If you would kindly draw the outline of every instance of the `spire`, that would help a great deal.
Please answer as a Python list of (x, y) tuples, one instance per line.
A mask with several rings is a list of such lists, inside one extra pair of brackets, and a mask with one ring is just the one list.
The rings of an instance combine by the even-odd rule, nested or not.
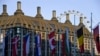
[(37, 13), (36, 18), (43, 18), (41, 14), (41, 7), (37, 7)]
[(54, 21), (58, 22), (58, 21), (56, 17), (56, 10), (53, 10), (52, 13), (52, 19), (50, 20)]
[(21, 2), (19, 0), (17, 3), (17, 9), (15, 13), (13, 14), (17, 15), (21, 14), (20, 15), (22, 14), (23, 16), (24, 14), (21, 9)]
[(7, 6), (5, 5), (3, 5), (3, 11), (2, 16), (8, 16), (7, 10)]

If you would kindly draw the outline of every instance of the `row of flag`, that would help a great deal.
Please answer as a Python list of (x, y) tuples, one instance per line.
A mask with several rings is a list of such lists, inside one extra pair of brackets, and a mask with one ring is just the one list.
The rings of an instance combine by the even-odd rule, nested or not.
[[(71, 52), (70, 48), (71, 50), (70, 46), (69, 35), (69, 29), (67, 28), (65, 32), (65, 33), (62, 34), (62, 52), (64, 56), (69, 55), (67, 56), (71, 55), (70, 50)], [(55, 31), (52, 31), (52, 33), (51, 31), (49, 35), (48, 33), (49, 45), (51, 49), (51, 55), (54, 56), (55, 56), (56, 50), (56, 46), (55, 35)], [(35, 56), (41, 56), (41, 35), (40, 34), (36, 34), (35, 37)], [(30, 34), (27, 34), (27, 35), (23, 37), (23, 56), (28, 56), (29, 52), (29, 47), (30, 45), (29, 44)], [(18, 52), (17, 49), (19, 38), (19, 36), (14, 36), (16, 37), (12, 38), (12, 46), (11, 44), (12, 48), (12, 56), (17, 56)], [(9, 36), (10, 35), (6, 35), (5, 40), (6, 41), (5, 44), (5, 53), (9, 53), (7, 52), (8, 46), (7, 48), (8, 43), (8, 40), (7, 40)], [(4, 55), (6, 56), (9, 54)], [(78, 31), (80, 31), (79, 29)], [(77, 34), (79, 34), (78, 32)], [(82, 30), (81, 29), (81, 31), (82, 31)], [(82, 34), (81, 33), (81, 35), (82, 35)], [(80, 37), (80, 36), (79, 35), (79, 37)], [(83, 43), (83, 42), (82, 41), (82, 43)]]
[[(70, 46), (71, 43), (69, 39), (69, 29), (67, 28), (65, 32), (66, 33), (62, 33), (62, 42), (61, 40), (62, 51), (61, 49), (63, 56), (67, 56), (65, 55), (70, 56), (71, 56), (71, 47), (70, 49), (71, 45)], [(55, 31), (52, 31), (52, 33), (51, 31), (49, 35), (48, 33), (48, 40), (51, 52), (51, 56), (55, 56), (56, 52), (56, 42), (55, 37), (56, 39), (55, 35)], [(28, 56), (29, 52), (30, 48), (29, 50), (30, 42), (30, 33), (26, 34), (23, 38), (23, 46), (22, 44), (23, 48), (23, 56)], [(42, 45), (41, 40), (41, 33), (40, 35), (39, 33), (35, 35), (35, 49), (34, 53), (35, 51), (35, 56), (41, 56), (41, 43)], [(77, 35), (78, 39), (77, 37), (79, 43), (80, 51), (82, 54), (84, 51), (84, 40), (83, 31), (83, 27), (80, 27), (77, 31)], [(19, 39), (20, 41), (19, 36), (14, 36), (11, 40), (12, 53), (10, 54), (13, 56), (17, 56), (18, 52), (17, 48), (18, 44)], [(100, 48), (99, 35), (99, 25), (93, 29), (93, 33), (94, 39), (95, 40), (97, 49), (100, 54), (100, 50), (99, 46)], [(5, 55), (3, 56), (7, 56), (8, 54), (8, 50), (7, 52), (8, 48), (7, 46), (8, 44), (9, 33), (7, 33), (5, 38), (4, 43), (5, 48), (4, 49), (4, 53)]]
[[(11, 40), (11, 50), (12, 48), (11, 56), (17, 56), (18, 52), (18, 48), (17, 50), (18, 46), (18, 41), (20, 40), (19, 37), (20, 36), (14, 36)], [(23, 56), (28, 56), (29, 52), (29, 48), (30, 44), (29, 46), (30, 42), (29, 44), (30, 36), (30, 34), (28, 34), (24, 36), (23, 39)], [(6, 35), (3, 43), (5, 44), (3, 44), (4, 46), (3, 52), (4, 51), (3, 53), (5, 54), (2, 56), (9, 56), (7, 55), (11, 52), (8, 51), (9, 47), (8, 48), (9, 44), (9, 37), (12, 37), (9, 35), (11, 35), (8, 31)]]

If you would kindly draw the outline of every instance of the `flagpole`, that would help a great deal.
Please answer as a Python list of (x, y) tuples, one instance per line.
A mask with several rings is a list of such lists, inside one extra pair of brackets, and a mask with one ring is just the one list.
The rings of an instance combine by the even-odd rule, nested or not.
[(9, 36), (9, 46), (8, 49), (9, 47), (8, 56), (11, 56), (11, 28), (8, 29), (10, 35)]
[(72, 56), (76, 56), (76, 37), (75, 33), (76, 33), (75, 21), (75, 14), (74, 17), (74, 55)]
[[(14, 37), (15, 34), (14, 33), (15, 33), (14, 28), (12, 28), (12, 40)], [(18, 51), (17, 51), (16, 56), (18, 55)], [(18, 50), (16, 49), (16, 50)], [(14, 52), (12, 51), (12, 52)]]
[[(2, 48), (2, 54), (0, 54), (1, 55), (3, 56), (4, 55), (4, 51), (3, 46)], [(2, 39), (1, 40), (1, 35), (2, 31), (1, 33), (1, 27), (0, 29), (0, 42)], [(4, 45), (2, 41), (2, 46)], [(3, 39), (3, 41), (4, 41), (4, 40)], [(0, 43), (0, 45), (1, 45), (1, 44)]]
[[(59, 42), (58, 44), (59, 36), (57, 39), (57, 56), (59, 56), (59, 46), (58, 48)], [(58, 35), (59, 35), (59, 34), (58, 33)]]
[(48, 34), (48, 29), (46, 27), (46, 31), (45, 42), (45, 56), (47, 56), (47, 46)]
[(21, 41), (21, 56), (23, 56), (23, 27), (21, 27), (21, 39), (20, 37)]
[[(61, 29), (58, 29), (58, 55), (61, 56), (61, 38), (60, 40)], [(61, 24), (61, 17), (58, 17), (60, 21), (59, 21)], [(61, 15), (62, 17), (62, 14)]]
[(58, 42), (59, 46), (58, 45), (59, 49), (57, 50), (59, 50), (58, 54), (60, 55), (58, 56), (61, 56), (61, 48), (60, 37), (60, 32), (61, 30), (59, 28), (58, 35), (58, 40), (59, 44)]
[(32, 52), (32, 56), (34, 56), (34, 46), (35, 46), (34, 42), (34, 38), (35, 34), (34, 36), (34, 29), (31, 34), (32, 34), (33, 39), (32, 40), (32, 45), (33, 51)]
[(90, 44), (91, 48), (91, 56), (95, 56), (92, 54), (94, 53), (93, 50), (93, 44), (92, 39), (93, 41), (92, 30), (92, 11), (91, 13), (91, 46)]
[(11, 37), (12, 31), (11, 33), (12, 29), (11, 27), (10, 30), (10, 55), (8, 56), (11, 56)]

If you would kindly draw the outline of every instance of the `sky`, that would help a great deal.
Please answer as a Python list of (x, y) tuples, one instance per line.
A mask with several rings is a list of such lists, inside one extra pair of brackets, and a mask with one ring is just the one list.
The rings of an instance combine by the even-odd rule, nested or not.
[[(2, 5), (5, 4), (7, 5), (7, 11), (9, 15), (13, 15), (17, 8), (17, 1), (21, 1), (21, 7), (25, 15), (32, 16), (34, 17), (35, 16), (37, 11), (36, 11), (38, 6), (42, 7), (41, 8), (41, 13), (44, 18), (44, 19), (49, 20), (51, 20), (52, 16), (52, 10), (56, 10), (57, 14), (57, 17), (60, 17), (60, 14), (64, 14), (64, 12), (68, 12), (70, 10), (71, 11), (75, 10), (75, 12), (79, 11), (80, 13), (78, 14), (84, 14), (82, 15), (88, 18), (84, 19), (84, 23), (86, 26), (87, 27), (91, 26), (89, 25), (91, 24), (86, 22), (89, 21), (90, 21), (91, 17), (91, 11), (93, 13), (92, 17), (93, 21), (93, 29), (98, 23), (99, 22), (100, 22), (99, 18), (100, 20), (100, 14), (99, 16), (100, 10), (100, 5), (99, 7), (100, 3), (100, 0), (0, 0), (0, 15), (2, 12)], [(64, 23), (66, 19), (64, 15), (63, 17), (62, 15), (61, 20), (58, 18), (59, 22), (60, 22)], [(75, 21), (76, 25), (79, 23), (79, 15), (76, 15)], [(72, 23), (73, 25), (74, 23), (74, 19), (73, 14), (71, 14), (70, 19), (70, 20)]]

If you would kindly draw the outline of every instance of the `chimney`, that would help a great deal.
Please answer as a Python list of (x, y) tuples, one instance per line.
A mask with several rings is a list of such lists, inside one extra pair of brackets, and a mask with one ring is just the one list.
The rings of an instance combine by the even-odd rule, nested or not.
[(15, 13), (13, 14), (16, 15), (24, 15), (23, 11), (21, 9), (21, 2), (19, 0), (17, 3), (17, 9)]
[(56, 10), (53, 10), (52, 14), (53, 18), (56, 18)]
[(41, 14), (41, 7), (38, 6), (37, 9), (37, 13), (35, 17), (42, 19), (43, 19), (43, 16)]
[(56, 17), (56, 10), (53, 10), (52, 13), (52, 19), (50, 20), (54, 21), (58, 22), (58, 21)]
[(66, 13), (66, 19), (69, 20), (69, 13)]
[(3, 9), (2, 16), (8, 16), (7, 10), (7, 6), (5, 5), (3, 5)]
[(21, 10), (21, 2), (19, 0), (17, 3), (17, 10)]
[(5, 5), (3, 5), (3, 13), (7, 13), (7, 6)]
[(37, 14), (41, 14), (41, 7), (37, 7)]
[(80, 17), (80, 23), (83, 23), (83, 17)]

